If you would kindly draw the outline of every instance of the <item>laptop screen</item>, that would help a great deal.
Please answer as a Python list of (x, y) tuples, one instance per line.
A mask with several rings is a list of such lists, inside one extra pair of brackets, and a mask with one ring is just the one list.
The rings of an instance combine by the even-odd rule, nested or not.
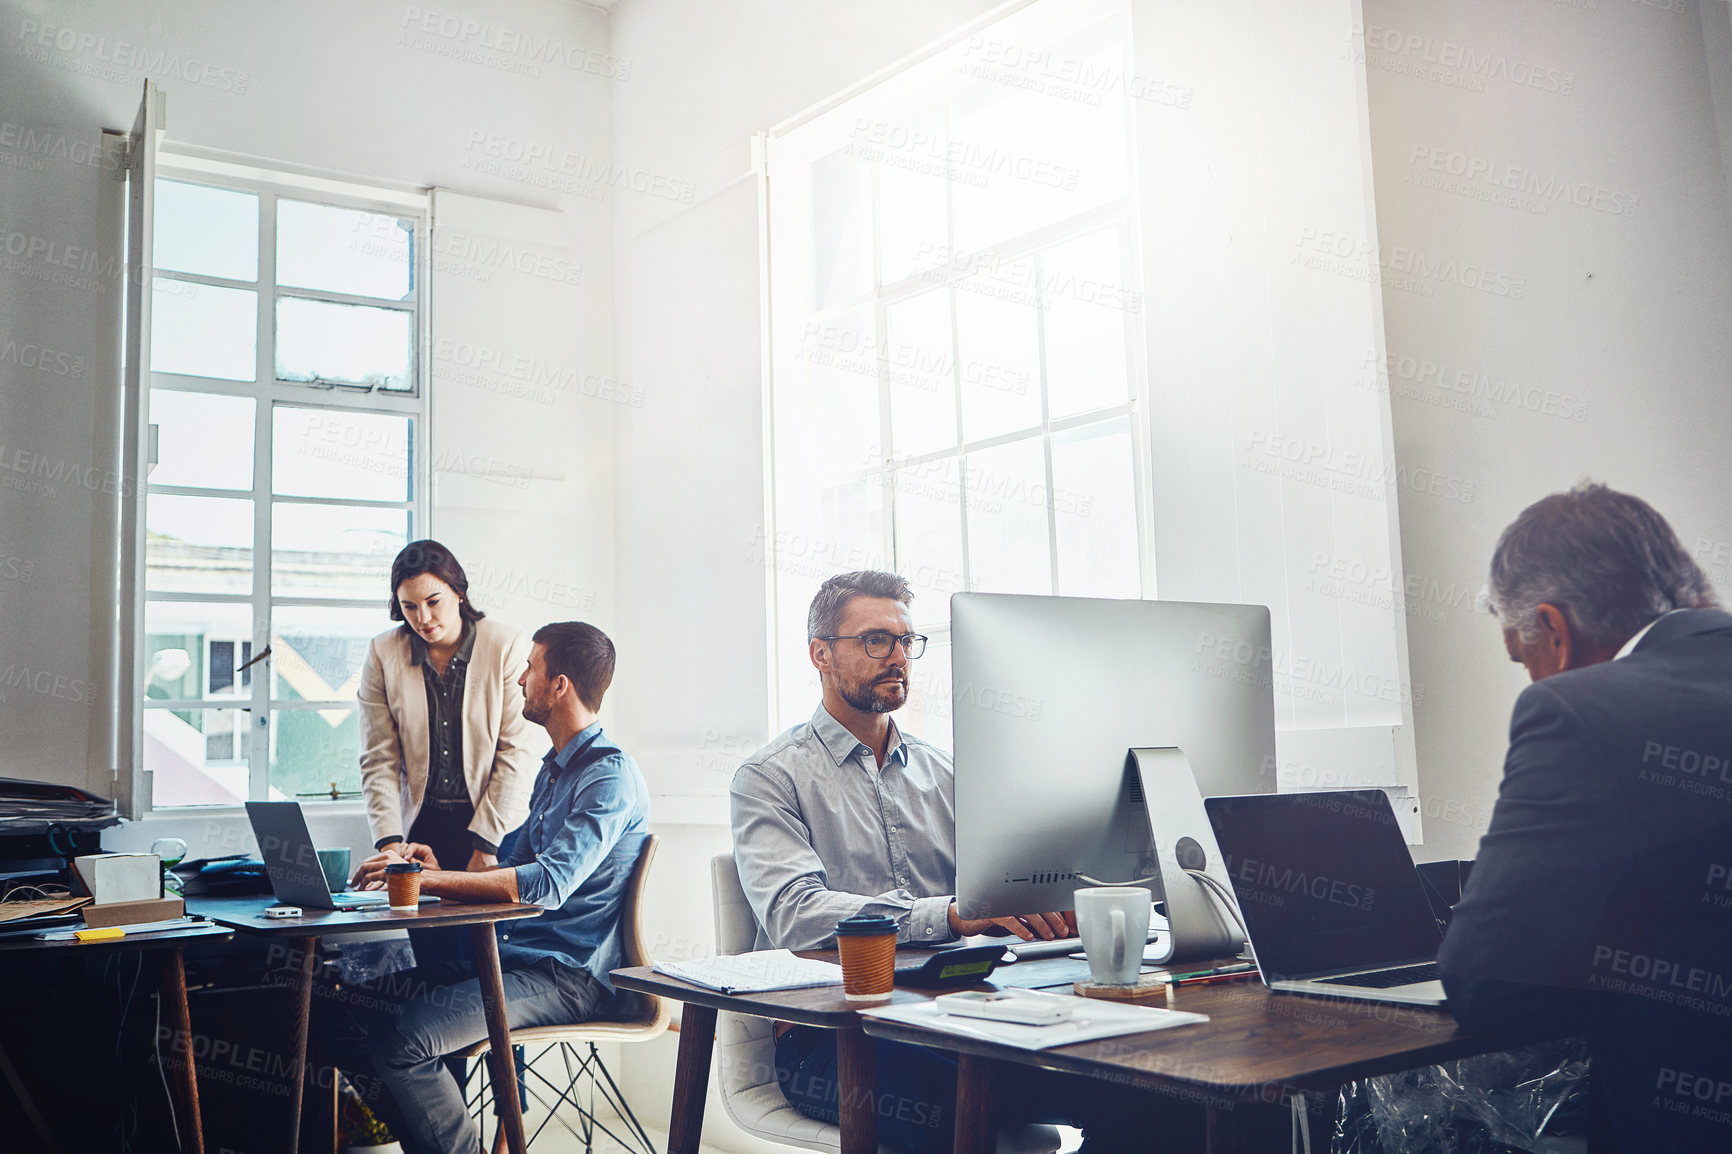
[(1442, 940), (1387, 796), (1379, 790), (1208, 798), (1205, 804), (1260, 965), (1270, 980), (1434, 958)]

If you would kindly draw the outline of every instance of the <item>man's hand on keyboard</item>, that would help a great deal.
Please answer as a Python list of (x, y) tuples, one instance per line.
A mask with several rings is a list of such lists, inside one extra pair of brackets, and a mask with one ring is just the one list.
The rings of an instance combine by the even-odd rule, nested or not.
[(1076, 937), (1075, 914), (1070, 911), (1015, 915), (1002, 917), (970, 919), (960, 917), (954, 900), (947, 911), (951, 931), (958, 936), (1007, 932), (1027, 941)]

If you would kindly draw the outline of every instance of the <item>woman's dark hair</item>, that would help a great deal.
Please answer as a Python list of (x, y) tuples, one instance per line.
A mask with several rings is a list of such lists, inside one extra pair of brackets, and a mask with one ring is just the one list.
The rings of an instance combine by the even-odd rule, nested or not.
[(396, 591), (404, 581), (423, 574), (430, 574), (451, 587), (458, 594), (460, 614), (465, 621), (473, 622), (485, 617), (484, 612), (473, 606), (468, 597), (468, 584), (465, 572), (450, 550), (437, 541), (426, 539), (411, 542), (402, 549), (393, 561), (390, 580), (389, 617), (395, 621), (404, 621)]

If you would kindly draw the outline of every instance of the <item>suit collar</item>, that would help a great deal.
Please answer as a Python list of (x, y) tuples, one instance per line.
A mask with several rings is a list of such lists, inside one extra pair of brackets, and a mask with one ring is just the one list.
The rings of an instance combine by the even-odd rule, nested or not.
[(1640, 653), (1685, 637), (1723, 630), (1732, 630), (1732, 614), (1720, 609), (1684, 609), (1670, 612), (1655, 620), (1646, 630), (1634, 647), (1633, 652)]

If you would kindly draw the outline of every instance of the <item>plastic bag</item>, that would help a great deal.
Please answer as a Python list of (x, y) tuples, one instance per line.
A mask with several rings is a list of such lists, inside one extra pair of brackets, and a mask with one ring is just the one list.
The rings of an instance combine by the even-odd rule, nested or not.
[(1542, 1150), (1547, 1144), (1544, 1136), (1575, 1129), (1585, 1117), (1589, 1065), (1584, 1041), (1573, 1039), (1493, 1053), (1351, 1083), (1342, 1087), (1331, 1154), (1502, 1154)]

